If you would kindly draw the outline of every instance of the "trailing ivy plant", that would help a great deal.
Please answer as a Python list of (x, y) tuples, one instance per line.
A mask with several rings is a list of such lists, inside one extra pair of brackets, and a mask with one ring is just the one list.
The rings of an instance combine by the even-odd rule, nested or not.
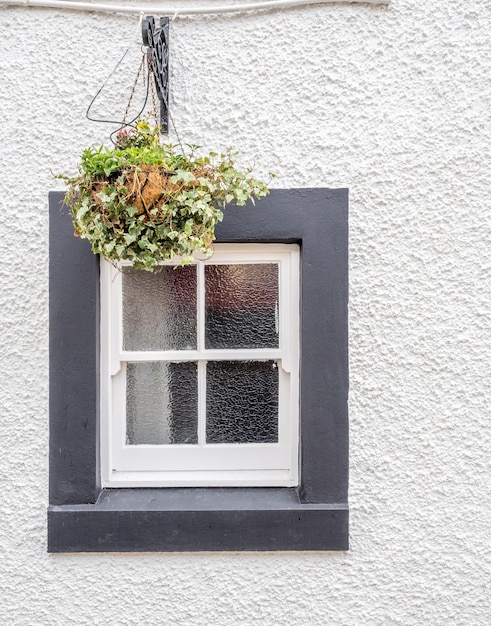
[(200, 157), (197, 146), (189, 146), (189, 154), (183, 154), (172, 145), (162, 145), (159, 140), (159, 128), (142, 121), (134, 128), (119, 132), (114, 149), (103, 147), (87, 149), (82, 153), (78, 176), (74, 177), (60, 176), (69, 187), (64, 201), (71, 207), (76, 236), (89, 239), (93, 252), (113, 261), (128, 260), (137, 268), (152, 271), (158, 262), (179, 257), (181, 263), (191, 262), (195, 253), (210, 254), (216, 224), (223, 218), (222, 210), (228, 203), (242, 204), (268, 194), (267, 186), (251, 176), (251, 170), (239, 171), (235, 166), (236, 152), (229, 150), (221, 154), (212, 152)]

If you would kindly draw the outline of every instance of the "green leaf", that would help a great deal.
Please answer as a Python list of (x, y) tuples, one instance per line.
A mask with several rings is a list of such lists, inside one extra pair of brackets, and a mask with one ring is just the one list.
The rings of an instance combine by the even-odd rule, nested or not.
[(124, 238), (126, 242), (126, 244), (130, 245), (131, 243), (135, 242), (137, 238), (134, 234), (126, 233), (124, 234)]
[(84, 203), (78, 210), (76, 214), (75, 218), (78, 222), (89, 210), (88, 203)]
[(171, 182), (175, 182), (174, 183), (182, 181), (186, 184), (190, 183), (191, 181), (195, 180), (195, 176), (193, 172), (188, 171), (180, 169), (179, 168), (176, 175), (171, 178)]

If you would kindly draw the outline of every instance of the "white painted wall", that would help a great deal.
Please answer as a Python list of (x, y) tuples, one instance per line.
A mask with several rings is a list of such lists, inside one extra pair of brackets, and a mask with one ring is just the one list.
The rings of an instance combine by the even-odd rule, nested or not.
[[(346, 554), (161, 554), (47, 555), (46, 550), (48, 375), (47, 191), (61, 188), (50, 172), (73, 172), (82, 147), (107, 137), (107, 128), (84, 120), (86, 106), (135, 33), (137, 18), (16, 8), (0, 9), (0, 224), (1, 361), (0, 408), (1, 449), (0, 623), (8, 625), (320, 625), (488, 625), (491, 621), (489, 465), (490, 317), (490, 52), (491, 6), (488, 0), (392, 0), (391, 7), (325, 6), (242, 16), (177, 19), (172, 25), (172, 111), (182, 139), (212, 147), (234, 144), (261, 175), (275, 170), (278, 187), (349, 186), (351, 195), (351, 305), (350, 309), (351, 421), (351, 551)], [(131, 68), (114, 80), (114, 95), (100, 102), (111, 115), (122, 113), (139, 54), (136, 46)]]

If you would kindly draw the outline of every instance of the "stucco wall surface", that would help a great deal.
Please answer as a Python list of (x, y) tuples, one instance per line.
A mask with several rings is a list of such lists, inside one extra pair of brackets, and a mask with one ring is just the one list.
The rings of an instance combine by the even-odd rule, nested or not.
[[(486, 0), (393, 0), (389, 7), (321, 6), (243, 15), (176, 19), (172, 24), (172, 114), (182, 141), (218, 148), (233, 144), (261, 177), (274, 170), (278, 187), (326, 186), (350, 188), (350, 301), (351, 549), (349, 553), (47, 555), (46, 550), (48, 371), (47, 191), (62, 188), (51, 172), (73, 172), (82, 147), (107, 140), (108, 128), (85, 120), (87, 105), (135, 35), (137, 17), (2, 7), (0, 11), (0, 225), (1, 360), (0, 409), (1, 446), (0, 623), (8, 625), (296, 625), (488, 625), (491, 621), (490, 500), (489, 496), (490, 324), (490, 60), (491, 4)], [(139, 44), (135, 43), (95, 107), (101, 116), (122, 116), (139, 60)]]

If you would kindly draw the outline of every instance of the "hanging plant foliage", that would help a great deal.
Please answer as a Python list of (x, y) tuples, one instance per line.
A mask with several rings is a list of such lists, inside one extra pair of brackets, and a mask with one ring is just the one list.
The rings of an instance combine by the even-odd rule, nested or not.
[(184, 154), (174, 146), (160, 144), (158, 127), (153, 128), (146, 122), (140, 122), (133, 128), (119, 132), (114, 149), (103, 147), (86, 149), (82, 154), (78, 177), (59, 176), (69, 185), (65, 201), (71, 208), (76, 236), (89, 239), (93, 252), (113, 261), (128, 260), (137, 268), (151, 271), (159, 262), (179, 257), (181, 263), (191, 262), (195, 253), (210, 254), (216, 224), (223, 218), (222, 210), (228, 203), (242, 204), (268, 194), (267, 186), (251, 176), (251, 170), (239, 171), (235, 166), (236, 153), (230, 150), (220, 155), (212, 152), (204, 156), (199, 156), (197, 147), (189, 146), (189, 154)]

